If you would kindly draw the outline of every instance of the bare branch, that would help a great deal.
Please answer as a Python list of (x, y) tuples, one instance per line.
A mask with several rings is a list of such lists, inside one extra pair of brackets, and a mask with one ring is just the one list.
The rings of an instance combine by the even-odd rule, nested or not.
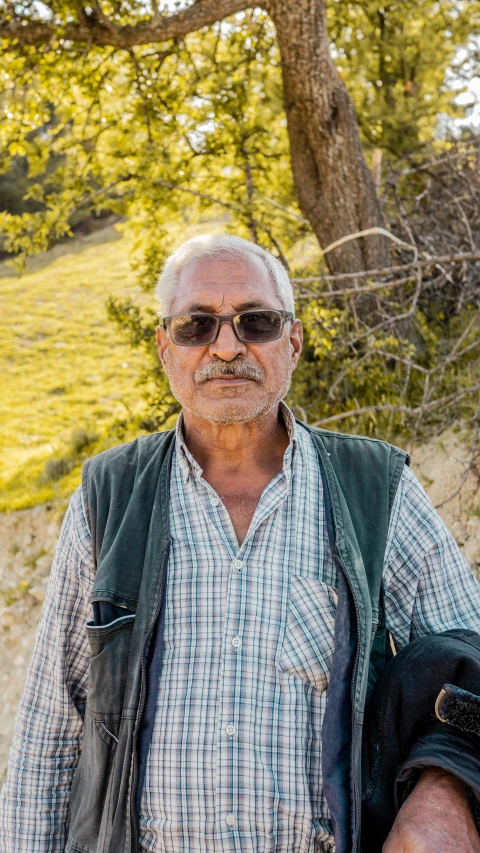
[(404, 413), (411, 417), (417, 417), (418, 415), (436, 408), (450, 406), (467, 396), (480, 391), (480, 382), (475, 385), (470, 387), (430, 402), (430, 403), (413, 408), (401, 405), (389, 404), (381, 404), (363, 407), (333, 415), (315, 422), (312, 426), (318, 427), (327, 424), (364, 414), (385, 411), (394, 411)]
[[(351, 280), (357, 278), (380, 277), (407, 271), (416, 268), (424, 269), (440, 263), (458, 263), (464, 261), (476, 261), (480, 260), (480, 253), (476, 252), (454, 253), (447, 255), (441, 255), (422, 260), (416, 261), (401, 265), (351, 273), (344, 273), (336, 275), (327, 275), (311, 277), (297, 278), (291, 278), (292, 283), (300, 283), (330, 281)], [(355, 289), (356, 293), (361, 289)]]
[(324, 255), (346, 243), (366, 236), (377, 235), (381, 235), (387, 237), (394, 242), (403, 247), (409, 249), (414, 252), (417, 258), (417, 247), (401, 240), (385, 228), (378, 226), (374, 226), (351, 234), (348, 234), (330, 244), (324, 249), (321, 250), (323, 255)]
[[(415, 279), (415, 274), (413, 273), (409, 276), (405, 277), (388, 282), (374, 282), (370, 285), (358, 288), (349, 288), (332, 290), (309, 292), (302, 292), (295, 296), (296, 299), (308, 299), (324, 297), (331, 297), (353, 295), (364, 293), (370, 293), (379, 290), (385, 290), (400, 286), (408, 283)], [(300, 279), (291, 279), (292, 282), (296, 283)]]
[[(462, 150), (455, 154), (449, 154), (445, 157), (432, 160), (427, 163), (418, 165), (414, 167), (403, 169), (400, 174), (402, 175), (406, 175), (424, 171), (429, 171), (434, 168), (445, 163), (450, 163), (451, 161), (465, 156), (465, 152)], [(480, 139), (473, 139), (468, 142), (469, 147), (470, 146), (480, 145)]]

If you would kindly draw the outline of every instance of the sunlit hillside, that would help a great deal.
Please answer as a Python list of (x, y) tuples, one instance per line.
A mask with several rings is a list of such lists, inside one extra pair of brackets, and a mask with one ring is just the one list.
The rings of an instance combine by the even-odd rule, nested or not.
[(96, 233), (61, 246), (32, 261), (28, 273), (19, 278), (4, 263), (0, 267), (0, 475), (0, 510), (6, 511), (69, 495), (79, 481), (82, 457), (89, 455), (108, 443), (117, 443), (129, 436), (121, 428), (141, 404), (141, 393), (136, 383), (140, 370), (141, 354), (132, 351), (107, 316), (105, 305), (108, 295), (129, 295), (142, 304), (148, 299), (138, 286), (131, 268), (131, 244), (113, 226)]

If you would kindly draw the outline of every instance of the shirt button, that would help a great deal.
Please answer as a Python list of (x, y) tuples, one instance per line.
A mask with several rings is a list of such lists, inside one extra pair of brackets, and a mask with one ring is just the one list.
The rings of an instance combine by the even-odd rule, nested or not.
[(241, 560), (237, 559), (234, 562), (234, 567), (239, 570), (241, 570), (243, 566), (243, 562)]
[(232, 639), (232, 644), (235, 648), (239, 648), (241, 645), (241, 638), (237, 636)]
[(233, 826), (235, 822), (235, 817), (232, 813), (228, 813), (230, 814), (227, 814), (225, 820), (226, 822), (229, 826)]
[(228, 724), (226, 727), (226, 733), (229, 735), (233, 735), (235, 732), (235, 726), (232, 724)]
[(216, 497), (212, 497), (211, 502), (212, 506), (218, 506), (220, 502), (218, 498)]

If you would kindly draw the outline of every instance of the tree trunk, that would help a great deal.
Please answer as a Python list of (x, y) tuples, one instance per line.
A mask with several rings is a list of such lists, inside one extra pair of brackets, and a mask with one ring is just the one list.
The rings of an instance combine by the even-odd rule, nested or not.
[[(302, 211), (309, 220), (322, 248), (344, 236), (374, 226), (386, 226), (372, 175), (363, 156), (354, 106), (330, 56), (324, 0), (266, 0), (264, 5), (275, 23), (282, 61), (285, 104), (290, 142), (293, 176)], [(328, 253), (325, 258), (331, 273), (362, 271), (391, 264), (389, 238), (374, 235), (351, 241)]]

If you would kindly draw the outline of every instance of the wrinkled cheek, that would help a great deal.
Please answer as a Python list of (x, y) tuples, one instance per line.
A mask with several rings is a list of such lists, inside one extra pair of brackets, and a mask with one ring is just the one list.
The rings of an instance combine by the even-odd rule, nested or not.
[(177, 400), (182, 404), (191, 399), (194, 394), (194, 386), (191, 374), (191, 370), (182, 367), (178, 365), (173, 366), (170, 364), (167, 374), (169, 381), (172, 393)]
[(278, 391), (280, 400), (286, 394), (290, 386), (293, 369), (290, 357), (286, 356), (278, 361), (274, 377), (272, 377), (272, 384)]

